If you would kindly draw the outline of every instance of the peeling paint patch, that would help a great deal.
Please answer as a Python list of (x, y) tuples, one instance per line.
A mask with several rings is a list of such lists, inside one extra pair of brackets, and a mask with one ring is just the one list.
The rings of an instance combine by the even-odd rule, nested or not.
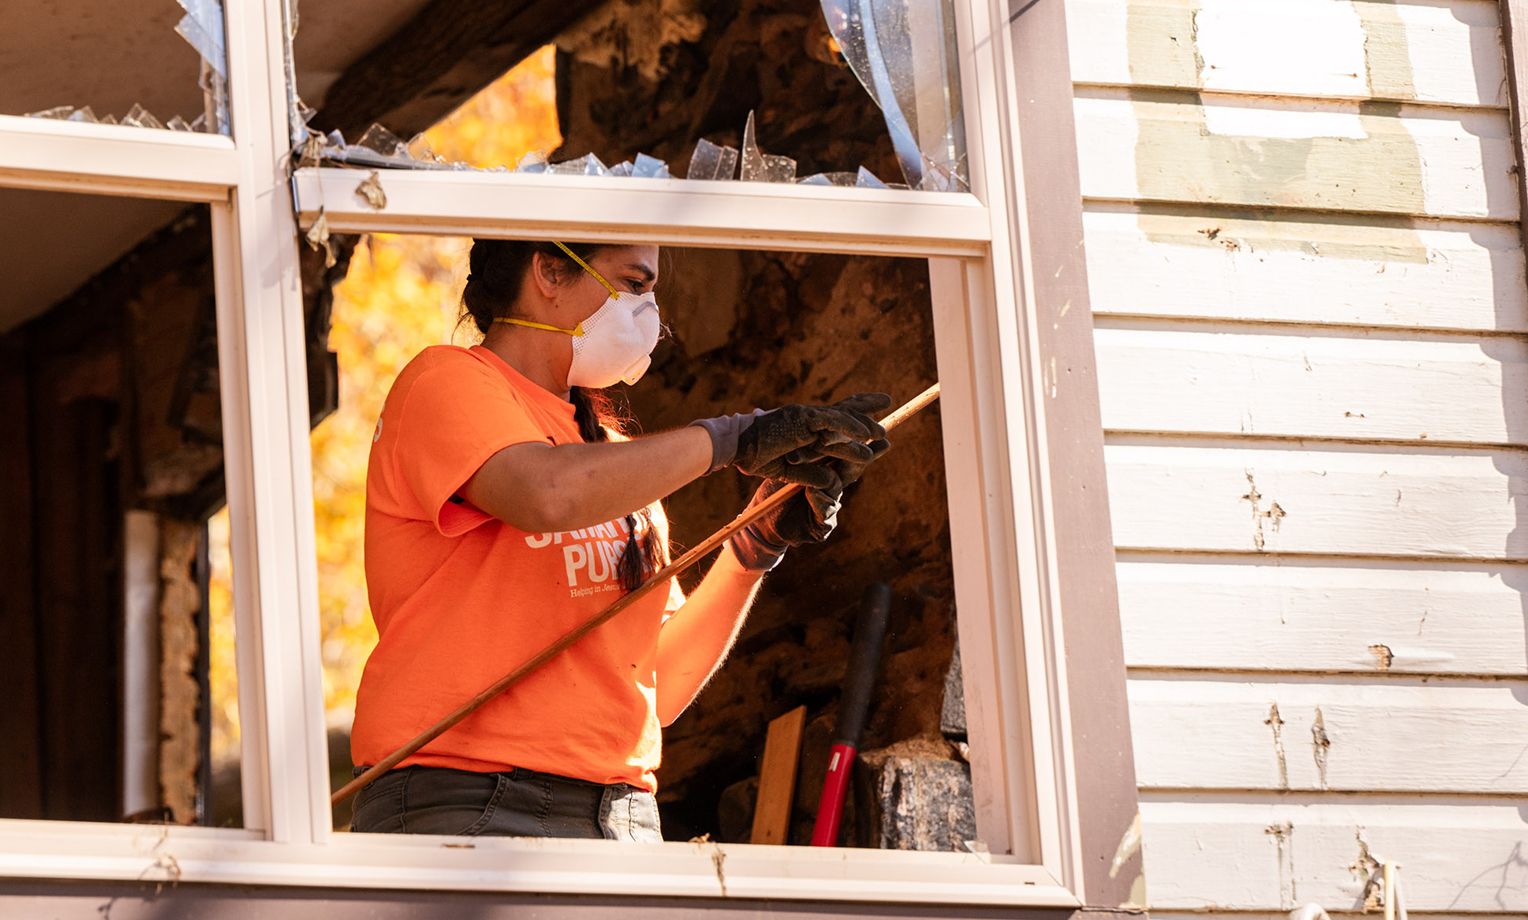
[(1290, 788), (1287, 760), (1282, 738), (1282, 727), (1286, 724), (1280, 715), (1278, 706), (1276, 702), (1270, 704), (1269, 717), (1263, 722), (1271, 728), (1277, 767), (1279, 788), (1286, 790)]
[(1133, 820), (1124, 833), (1119, 843), (1110, 868), (1109, 877), (1114, 878), (1127, 861), (1139, 850), (1141, 842), (1141, 818), (1139, 810)]
[(1322, 790), (1328, 789), (1327, 772), (1327, 766), (1331, 743), (1324, 726), (1324, 718), (1321, 708), (1317, 705), (1311, 729), (1314, 758), (1318, 774), (1319, 785)]
[(1240, 498), (1251, 503), (1254, 529), (1253, 534), (1253, 543), (1258, 551), (1265, 551), (1265, 521), (1271, 531), (1278, 532), (1283, 518), (1287, 517), (1287, 513), (1275, 500), (1266, 511), (1261, 508), (1261, 500), (1265, 497), (1257, 490), (1252, 471), (1245, 471), (1250, 490)]
[(1276, 856), (1278, 864), (1280, 902), (1282, 910), (1292, 910), (1296, 899), (1295, 878), (1291, 840), (1293, 829), (1292, 823), (1286, 821), (1266, 827), (1265, 833), (1273, 838), (1276, 848)]
[(1382, 644), (1376, 644), (1368, 646), (1368, 651), (1375, 657), (1377, 666), (1379, 670), (1385, 671), (1390, 669), (1394, 658), (1394, 654), (1389, 646)]

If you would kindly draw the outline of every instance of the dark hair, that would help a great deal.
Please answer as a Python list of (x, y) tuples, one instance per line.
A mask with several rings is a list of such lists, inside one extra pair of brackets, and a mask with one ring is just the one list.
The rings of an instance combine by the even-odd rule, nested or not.
[[(565, 273), (582, 270), (553, 243), (488, 239), (475, 239), (469, 257), (469, 273), (462, 296), (463, 320), (471, 319), (479, 331), (486, 335), (497, 318), (510, 315), (537, 252), (550, 259)], [(616, 574), (627, 591), (633, 590), (668, 561), (667, 548), (653, 524), (650, 508), (642, 508), (624, 517), (629, 532), (626, 545), (616, 565)], [(570, 398), (583, 442), (607, 442), (612, 432), (625, 436), (629, 426), (604, 390), (574, 386), (570, 388)], [(586, 261), (604, 247), (597, 244), (569, 244), (569, 248)]]

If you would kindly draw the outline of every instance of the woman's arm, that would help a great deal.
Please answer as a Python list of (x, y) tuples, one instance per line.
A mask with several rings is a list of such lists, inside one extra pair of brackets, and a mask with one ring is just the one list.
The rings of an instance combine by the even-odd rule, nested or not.
[(728, 545), (686, 601), (664, 625), (659, 638), (657, 673), (657, 712), (661, 725), (670, 725), (700, 692), (728, 654), (754, 600), (763, 572), (747, 569), (739, 563)]
[(523, 443), (504, 448), (490, 457), (464, 485), (459, 494), (475, 507), (527, 533), (546, 533), (581, 529), (621, 517), (665, 497), (708, 471), (712, 460), (712, 438), (703, 427), (687, 427), (627, 441), (557, 445)]

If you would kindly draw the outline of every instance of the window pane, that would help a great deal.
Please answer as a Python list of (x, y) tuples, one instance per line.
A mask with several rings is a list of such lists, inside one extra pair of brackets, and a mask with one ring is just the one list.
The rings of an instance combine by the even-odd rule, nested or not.
[(206, 522), (223, 501), (222, 433), (208, 209), (176, 203), (0, 189), (0, 210), (11, 216), (0, 242), (12, 254), (10, 295), (0, 306), (0, 420), (9, 436), (0, 440), (0, 564), (5, 587), (0, 594), (0, 688), (9, 704), (0, 709), (0, 816), (74, 820), (208, 823), (210, 790), (208, 655), (217, 635), (209, 615), (210, 572)]
[(229, 133), (223, 13), (221, 0), (180, 0), (147, 6), (140, 4), (104, 4), (90, 0), (59, 0), (41, 4), (13, 4), (6, 12), (6, 28), (0, 31), (0, 113), (83, 121), (127, 124), (144, 128)]
[[(445, 29), (431, 18), (445, 14), (428, 6), (390, 36), (369, 35), (371, 52), (359, 57), (334, 34), (339, 10), (308, 0), (296, 46), (296, 91), (317, 109), (309, 163), (325, 160), (363, 167), (412, 169), (509, 168), (530, 172), (885, 187), (964, 192), (966, 185), (965, 147), (951, 10), (943, 0), (801, 0), (793, 8), (767, 11), (643, 2), (604, 5), (576, 0), (532, 13), (489, 7), (472, 13), (477, 21)], [(530, 59), (552, 84), (561, 136), (548, 146), (509, 160), (424, 133), (501, 74)], [(542, 114), (511, 109), (495, 111), (479, 132), (534, 131)]]

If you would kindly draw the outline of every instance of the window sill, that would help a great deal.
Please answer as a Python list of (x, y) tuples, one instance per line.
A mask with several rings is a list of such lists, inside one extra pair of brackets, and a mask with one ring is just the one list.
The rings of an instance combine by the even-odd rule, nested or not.
[(1076, 908), (1081, 902), (1043, 868), (987, 855), (701, 843), (629, 844), (602, 841), (330, 834), (328, 844), (287, 844), (262, 840), (256, 831), (6, 820), (0, 823), (0, 876), (57, 879), (477, 891), (604, 894), (987, 905)]

